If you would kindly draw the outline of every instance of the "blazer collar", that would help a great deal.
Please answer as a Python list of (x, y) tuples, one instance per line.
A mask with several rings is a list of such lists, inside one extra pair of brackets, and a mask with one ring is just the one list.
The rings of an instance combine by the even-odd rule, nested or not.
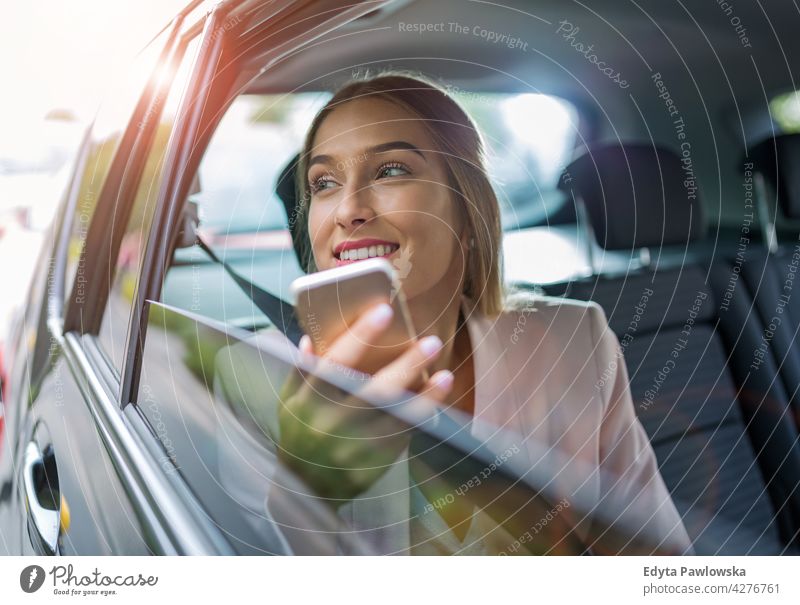
[(466, 319), (471, 342), (475, 384), (474, 398), (475, 404), (472, 434), (486, 441), (500, 427), (507, 429), (518, 429), (522, 432), (521, 421), (517, 412), (522, 401), (516, 391), (508, 357), (511, 348), (510, 314), (504, 313), (496, 317), (487, 317), (474, 308), (474, 303), (465, 296), (462, 300), (462, 310)]

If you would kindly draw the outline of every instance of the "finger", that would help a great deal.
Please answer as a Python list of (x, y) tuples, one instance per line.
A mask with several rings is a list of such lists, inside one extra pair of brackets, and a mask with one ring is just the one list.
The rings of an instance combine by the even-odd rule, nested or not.
[(442, 370), (435, 373), (423, 387), (420, 394), (431, 400), (435, 401), (439, 403), (444, 403), (452, 390), (454, 383), (454, 374), (448, 370)]
[(380, 336), (391, 323), (393, 312), (392, 307), (384, 302), (371, 308), (347, 329), (333, 344), (324, 357), (339, 364), (353, 368), (359, 367), (360, 363), (369, 353)]
[(313, 354), (313, 344), (311, 338), (305, 333), (301, 338), (298, 345), (299, 350), (303, 353), (308, 354)]
[[(415, 396), (410, 399), (402, 398), (402, 404), (405, 411), (421, 419), (426, 418), (436, 411), (438, 404), (444, 404), (454, 385), (454, 375), (448, 370), (440, 370), (430, 377), (419, 391), (419, 396)], [(382, 388), (375, 389), (379, 394), (390, 397), (391, 395), (387, 390), (386, 386), (382, 384)]]
[(423, 371), (435, 361), (442, 349), (442, 341), (438, 336), (432, 335), (424, 338), (417, 342), (399, 357), (375, 374), (375, 382), (394, 388), (410, 389), (414, 385), (421, 383)]
[[(317, 380), (312, 374), (298, 371), (292, 378), (290, 394), (298, 395), (303, 392), (314, 391)], [(315, 355), (314, 350), (313, 341), (308, 334), (304, 334), (298, 342), (298, 348), (302, 355)]]

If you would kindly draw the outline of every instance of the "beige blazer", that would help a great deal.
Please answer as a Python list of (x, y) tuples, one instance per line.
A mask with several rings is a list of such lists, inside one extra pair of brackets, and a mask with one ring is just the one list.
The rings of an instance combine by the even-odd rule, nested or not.
[[(617, 339), (608, 326), (604, 312), (597, 304), (545, 297), (532, 297), (514, 310), (509, 310), (494, 318), (480, 315), (466, 297), (461, 302), (472, 344), (475, 381), (475, 417), (466, 428), (498, 456), (513, 456), (516, 467), (529, 465), (552, 476), (551, 494), (563, 495), (565, 502), (579, 502), (583, 512), (588, 502), (609, 519), (644, 528), (651, 541), (681, 553), (692, 553), (691, 542), (657, 468), (656, 458), (643, 427), (636, 418), (629, 388), (627, 371)], [(338, 514), (377, 552), (386, 554), (435, 553), (514, 554), (526, 538), (507, 534), (478, 510), (464, 541), (458, 540), (410, 481), (406, 450), (380, 479), (356, 499), (339, 508)], [(582, 540), (589, 540), (592, 520), (574, 507), (552, 513), (572, 516), (575, 532)], [(275, 329), (257, 335), (297, 354), (295, 346)], [(229, 362), (235, 364), (236, 354), (226, 351), (215, 372), (224, 375)], [(277, 418), (265, 421), (277, 443)], [(247, 392), (241, 386), (245, 373), (240, 366), (237, 373), (238, 392)]]

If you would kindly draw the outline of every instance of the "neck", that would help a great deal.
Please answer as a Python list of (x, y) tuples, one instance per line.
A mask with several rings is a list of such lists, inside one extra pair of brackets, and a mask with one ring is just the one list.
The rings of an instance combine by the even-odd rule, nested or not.
[[(457, 364), (456, 334), (458, 327), (461, 304), (461, 296), (457, 296), (443, 309), (425, 300), (408, 300), (408, 305), (411, 317), (419, 338), (431, 335), (439, 336), (443, 344), (442, 350), (436, 361), (430, 368), (430, 374), (443, 369), (454, 371)], [(462, 329), (466, 330), (466, 324)]]

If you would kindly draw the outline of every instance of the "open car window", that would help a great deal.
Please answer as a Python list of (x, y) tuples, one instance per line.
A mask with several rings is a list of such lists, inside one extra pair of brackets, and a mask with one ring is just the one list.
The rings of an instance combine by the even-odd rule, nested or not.
[[(217, 127), (200, 163), (189, 198), (197, 215), (200, 233), (207, 244), (242, 277), (286, 300), (290, 283), (303, 273), (293, 249), (288, 224), (292, 219), (276, 192), (276, 183), (282, 170), (295, 156), (304, 130), (330, 95), (326, 93), (300, 93), (292, 95), (241, 95), (234, 100)], [(270, 322), (219, 264), (213, 262), (196, 243), (177, 248), (165, 279), (162, 297), (163, 302), (224, 322), (251, 329), (268, 326)]]
[[(277, 184), (283, 171), (292, 164), (314, 115), (331, 96), (331, 92), (306, 92), (286, 94), (243, 93), (236, 98), (227, 109), (203, 155), (189, 198), (195, 209), (203, 239), (244, 278), (285, 300), (290, 300), (289, 284), (303, 273), (292, 245), (291, 228), (296, 215), (278, 195)], [(578, 131), (579, 116), (573, 104), (554, 96), (530, 93), (476, 93), (449, 86), (448, 91), (463, 106), (479, 126), (486, 144), (488, 165), (501, 207), (503, 227), (511, 231), (530, 224), (548, 224), (567, 202), (564, 193), (556, 189), (560, 171), (573, 152)], [(257, 329), (270, 323), (220, 265), (213, 263), (197, 245), (177, 248), (165, 281), (162, 302), (241, 327)], [(517, 280), (512, 261), (511, 274)]]

